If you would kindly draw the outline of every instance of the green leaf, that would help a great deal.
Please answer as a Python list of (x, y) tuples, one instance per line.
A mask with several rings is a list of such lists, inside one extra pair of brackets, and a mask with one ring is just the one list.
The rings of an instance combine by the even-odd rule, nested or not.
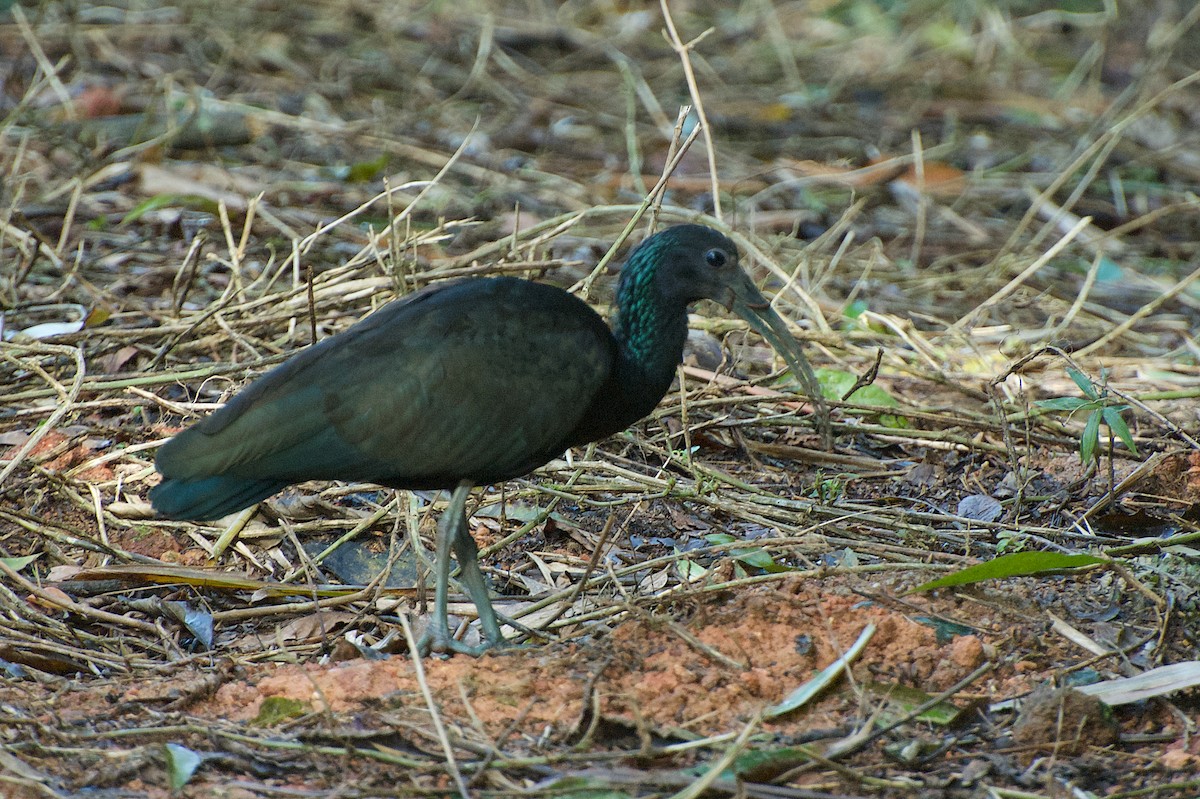
[[(787, 571), (792, 571), (791, 567), (776, 563), (767, 551), (761, 547), (753, 547), (744, 549), (731, 549), (730, 555), (753, 569), (760, 569), (772, 574)], [(714, 545), (721, 545), (721, 543), (733, 543), (739, 540), (727, 533), (708, 533), (703, 539)]]
[(1052, 410), (1072, 412), (1082, 409), (1093, 404), (1087, 400), (1076, 397), (1061, 397), (1050, 399), (1034, 401), (1035, 406)]
[(686, 582), (691, 582), (702, 578), (708, 573), (708, 569), (693, 561), (688, 559), (680, 559), (676, 564), (682, 579)]
[(946, 576), (917, 586), (906, 593), (919, 593), (938, 588), (974, 584), (982, 581), (1020, 576), (1031, 576), (1106, 563), (1103, 559), (1082, 553), (1072, 554), (1032, 551), (1003, 555), (986, 562), (971, 566)]
[[(734, 549), (729, 552), (730, 556), (750, 567), (772, 573), (791, 571), (790, 567), (776, 563), (770, 554), (763, 549), (758, 547), (742, 549)], [(734, 543), (740, 540), (731, 535), (723, 533), (711, 533), (704, 536), (705, 541), (713, 545), (721, 545)]]
[(1114, 407), (1109, 407), (1102, 410), (1103, 419), (1105, 423), (1114, 434), (1122, 441), (1132, 454), (1137, 456), (1138, 452), (1129, 430), (1118, 408)]
[(257, 726), (268, 727), (273, 726), (287, 720), (305, 715), (312, 712), (312, 708), (305, 702), (280, 696), (270, 696), (263, 699), (258, 714), (252, 723)]
[(934, 629), (937, 643), (943, 645), (950, 642), (954, 637), (972, 635), (975, 631), (967, 626), (946, 620), (928, 616), (919, 615), (912, 617), (914, 621)]
[(386, 168), (389, 160), (388, 154), (384, 153), (377, 158), (369, 161), (357, 162), (349, 167), (346, 178), (349, 182), (366, 182), (372, 180), (382, 171)]
[(1084, 394), (1092, 400), (1096, 400), (1100, 398), (1091, 380), (1079, 370), (1072, 367), (1067, 367), (1067, 373)]
[[(858, 376), (847, 371), (817, 367), (814, 371), (825, 397), (832, 400), (840, 400), (858, 380)], [(892, 408), (898, 407), (899, 402), (880, 386), (872, 384), (858, 388), (848, 400), (864, 405)]]
[(1095, 461), (1097, 457), (1097, 448), (1099, 441), (1099, 427), (1102, 414), (1098, 411), (1092, 411), (1089, 415), (1083, 432), (1080, 441), (1081, 460), (1086, 464)]
[(176, 792), (182, 789), (190, 780), (203, 761), (203, 756), (181, 745), (169, 743), (164, 746), (167, 763), (171, 790)]
[(912, 426), (906, 417), (886, 413), (880, 415), (878, 420), (881, 425), (895, 429), (908, 429)]
[(768, 782), (782, 774), (810, 761), (812, 756), (802, 748), (790, 747), (781, 747), (770, 749), (749, 749), (737, 757), (732, 764), (730, 777), (735, 777), (747, 782)]
[(844, 316), (849, 319), (856, 319), (869, 308), (868, 304), (864, 300), (856, 299), (847, 306), (844, 311)]
[(793, 570), (789, 567), (778, 563), (762, 548), (731, 551), (732, 556), (745, 565), (770, 573), (781, 573)]
[[(817, 367), (814, 371), (824, 397), (831, 400), (840, 401), (858, 380), (858, 376), (847, 371)], [(857, 388), (847, 401), (866, 407), (887, 409), (899, 407), (899, 402), (881, 386), (873, 384)], [(905, 417), (893, 414), (880, 413), (879, 422), (886, 426), (899, 429), (907, 429), (910, 425)]]
[(1002, 531), (997, 535), (996, 548), (997, 554), (1005, 554), (1011, 549), (1019, 550), (1023, 548), (1024, 542), (1022, 537), (1018, 534), (1008, 531)]
[(856, 377), (852, 374), (843, 370), (838, 370), (823, 368), (815, 368), (814, 371), (823, 395), (826, 399), (838, 399), (856, 382)]
[(36, 554), (20, 557), (5, 557), (0, 559), (2, 561), (14, 571), (18, 572), (41, 556), (41, 552)]
[(847, 400), (863, 405), (892, 408), (898, 407), (899, 402), (880, 386), (873, 384), (858, 388)]
[(754, 549), (736, 550), (732, 551), (731, 555), (741, 562), (754, 568), (764, 569), (768, 569), (776, 565), (772, 557), (764, 550), (760, 548), (752, 548)]
[[(887, 723), (900, 715), (906, 715), (932, 699), (931, 695), (914, 687), (870, 681), (863, 684), (864, 689), (874, 694), (885, 697), (890, 707), (877, 721), (881, 724)], [(953, 725), (961, 719), (964, 711), (948, 701), (941, 701), (914, 717), (918, 721), (927, 722), (943, 726)]]

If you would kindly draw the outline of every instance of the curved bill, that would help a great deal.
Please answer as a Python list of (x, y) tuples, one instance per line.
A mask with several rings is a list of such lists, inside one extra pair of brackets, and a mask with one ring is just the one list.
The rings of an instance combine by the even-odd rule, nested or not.
[(832, 446), (832, 432), (829, 409), (821, 390), (818, 380), (799, 343), (792, 336), (783, 320), (774, 310), (746, 273), (742, 272), (740, 278), (730, 284), (734, 297), (730, 309), (749, 324), (786, 362), (794, 375), (800, 380), (805, 392), (816, 408), (817, 424), (826, 450)]

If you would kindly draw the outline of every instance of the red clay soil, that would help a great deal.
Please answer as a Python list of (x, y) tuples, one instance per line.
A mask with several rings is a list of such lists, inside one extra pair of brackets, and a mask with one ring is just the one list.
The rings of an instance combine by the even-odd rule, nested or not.
[[(535, 737), (561, 738), (577, 731), (594, 691), (602, 717), (657, 730), (685, 730), (707, 736), (735, 730), (768, 704), (776, 703), (845, 650), (869, 622), (878, 630), (854, 670), (858, 679), (918, 685), (930, 693), (948, 687), (982, 663), (989, 648), (979, 636), (961, 636), (939, 646), (934, 630), (847, 591), (842, 586), (795, 580), (776, 589), (760, 587), (700, 607), (685, 627), (699, 642), (724, 657), (712, 655), (654, 619), (630, 620), (618, 626), (610, 637), (598, 643), (520, 648), (478, 658), (426, 659), (424, 674), (442, 712), (451, 718), (475, 719), (489, 737), (520, 732)], [(191, 714), (217, 719), (248, 720), (257, 717), (265, 698), (294, 699), (313, 711), (354, 712), (383, 699), (424, 706), (412, 661), (401, 655), (385, 661), (355, 660), (325, 665), (316, 663), (246, 665), (211, 697), (188, 708)], [(843, 712), (857, 704), (853, 693), (840, 688), (813, 710), (766, 725), (783, 729), (844, 724)]]

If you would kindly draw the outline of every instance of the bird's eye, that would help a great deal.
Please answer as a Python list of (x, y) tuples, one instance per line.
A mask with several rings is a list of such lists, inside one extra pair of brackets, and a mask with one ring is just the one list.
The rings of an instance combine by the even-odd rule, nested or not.
[(710, 266), (718, 268), (723, 266), (728, 262), (728, 257), (724, 251), (720, 249), (710, 249), (705, 254), (705, 260)]

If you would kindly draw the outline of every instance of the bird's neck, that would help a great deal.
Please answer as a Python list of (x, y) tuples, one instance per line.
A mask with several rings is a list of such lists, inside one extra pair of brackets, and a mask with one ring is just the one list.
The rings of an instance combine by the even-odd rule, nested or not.
[(664, 297), (654, 279), (653, 269), (637, 269), (626, 274), (620, 284), (617, 301), (618, 314), (613, 327), (619, 350), (617, 369), (624, 384), (637, 393), (645, 406), (641, 415), (649, 413), (669, 388), (682, 354), (687, 332), (687, 307)]
[(653, 254), (640, 249), (625, 268), (618, 291), (616, 315), (612, 323), (615, 348), (614, 364), (606, 383), (599, 391), (576, 429), (567, 437), (566, 444), (572, 446), (587, 443), (621, 431), (651, 413), (669, 388), (682, 354), (687, 332), (687, 310), (685, 302), (672, 301), (659, 290), (654, 272)]

